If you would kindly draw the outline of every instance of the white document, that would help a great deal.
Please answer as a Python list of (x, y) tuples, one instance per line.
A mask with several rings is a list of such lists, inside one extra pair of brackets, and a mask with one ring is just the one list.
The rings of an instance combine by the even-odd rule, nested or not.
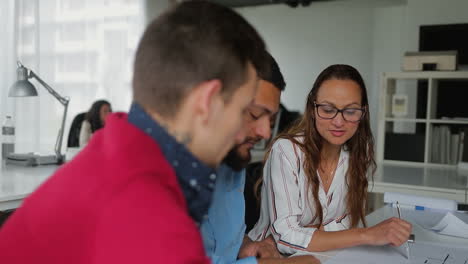
[[(459, 214), (455, 215), (449, 211), (442, 219), (442, 220), (430, 229), (440, 234), (465, 238), (468, 238), (468, 214)], [(468, 241), (467, 239), (467, 245)]]
[[(422, 227), (426, 229), (431, 230), (439, 234), (460, 237), (468, 239), (468, 221), (468, 214), (464, 213), (455, 212), (451, 212), (432, 210), (421, 211), (411, 210), (406, 210), (406, 209), (401, 211), (405, 219), (407, 219), (411, 222), (415, 223)], [(467, 241), (468, 246), (468, 240)]]
[(345, 249), (340, 252), (326, 261), (325, 264), (372, 264), (376, 263), (381, 264), (436, 264), (468, 264), (468, 247), (464, 248), (457, 246), (451, 246), (433, 243), (427, 243), (417, 242), (410, 245), (410, 259), (406, 258), (404, 247), (379, 246), (362, 246)]

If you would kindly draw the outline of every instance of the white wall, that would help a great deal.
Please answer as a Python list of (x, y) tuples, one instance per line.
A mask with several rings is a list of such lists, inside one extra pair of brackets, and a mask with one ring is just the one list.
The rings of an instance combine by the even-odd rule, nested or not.
[[(240, 8), (237, 9), (247, 20), (253, 24), (264, 38), (271, 52), (278, 62), (287, 82), (286, 92), (282, 95), (282, 100), (289, 109), (303, 112), (305, 105), (305, 99), (317, 75), (327, 66), (337, 63), (346, 63), (354, 66), (361, 72), (367, 85), (370, 105), (372, 131), (376, 134), (381, 73), (388, 71), (400, 71), (402, 57), (405, 51), (417, 51), (418, 45), (419, 25), (435, 24), (468, 23), (468, 0), (348, 0), (344, 1), (318, 2), (306, 7), (291, 8), (285, 5), (270, 5)], [(169, 0), (147, 0), (147, 18), (153, 18), (168, 6)], [(416, 98), (415, 90), (406, 90), (410, 97), (410, 102)], [(410, 115), (415, 113), (414, 103), (410, 103)]]
[[(277, 59), (287, 82), (287, 87), (282, 99), (288, 108), (303, 111), (306, 96), (317, 74), (327, 66), (334, 63), (347, 63), (356, 67), (362, 74), (367, 85), (370, 102), (371, 121), (372, 131), (376, 134), (381, 73), (388, 71), (401, 71), (401, 60), (405, 51), (416, 51), (418, 47), (419, 25), (435, 24), (468, 23), (468, 0), (408, 0), (376, 1), (348, 0), (325, 3), (314, 3), (306, 8), (302, 7), (294, 9), (284, 5), (273, 5), (242, 8), (238, 9), (259, 31), (266, 41), (270, 50)], [(415, 89), (404, 91), (409, 93), (410, 102), (416, 100)], [(415, 104), (410, 103), (409, 114), (415, 114)]]
[(417, 50), (419, 41), (418, 34), (419, 36), (419, 26), (422, 25), (441, 24), (464, 23), (468, 23), (468, 0), (408, 0), (407, 13), (406, 41), (405, 42), (407, 50)]
[(373, 15), (372, 8), (347, 6), (347, 8), (343, 8), (342, 4), (333, 2), (327, 3), (318, 2), (308, 7), (291, 8), (285, 5), (271, 5), (255, 7), (239, 8), (239, 12), (256, 27), (265, 40), (269, 49), (278, 62), (287, 83), (286, 91), (282, 96), (282, 102), (290, 109), (304, 111), (306, 97), (316, 77), (323, 69), (332, 64), (351, 64), (361, 72), (365, 80), (369, 85), (371, 78), (371, 62), (370, 58), (372, 49), (372, 23)]
[[(374, 9), (373, 28), (373, 36), (372, 40), (373, 44), (371, 73), (372, 75), (372, 82), (369, 86), (373, 90), (369, 97), (370, 102), (371, 120), (371, 126), (375, 137), (377, 134), (377, 125), (379, 110), (379, 99), (381, 87), (381, 77), (383, 72), (396, 72), (401, 70), (401, 61), (404, 51), (404, 38), (406, 23), (406, 5), (378, 8)], [(415, 108), (414, 104), (410, 104), (410, 107)], [(416, 112), (411, 108), (409, 112)]]

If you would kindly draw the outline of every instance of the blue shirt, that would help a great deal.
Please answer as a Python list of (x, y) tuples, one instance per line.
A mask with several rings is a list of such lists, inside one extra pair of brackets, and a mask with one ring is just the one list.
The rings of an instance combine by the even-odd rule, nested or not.
[(208, 218), (203, 221), (201, 226), (201, 230), (204, 246), (207, 254), (215, 264), (235, 263), (238, 264), (257, 263), (256, 257), (250, 257), (239, 260), (237, 258), (245, 233), (246, 226), (244, 217), (245, 213), (245, 203), (243, 194), (245, 183), (245, 169), (240, 172), (235, 172), (226, 165), (223, 164), (218, 171), (218, 176), (211, 206), (208, 213)]
[(215, 185), (217, 175), (214, 169), (207, 166), (198, 159), (182, 144), (181, 144), (160, 125), (147, 114), (142, 107), (135, 103), (131, 107), (128, 117), (128, 121), (143, 131), (155, 140), (159, 146), (164, 156), (174, 169), (188, 206), (190, 215), (198, 225), (207, 215)]

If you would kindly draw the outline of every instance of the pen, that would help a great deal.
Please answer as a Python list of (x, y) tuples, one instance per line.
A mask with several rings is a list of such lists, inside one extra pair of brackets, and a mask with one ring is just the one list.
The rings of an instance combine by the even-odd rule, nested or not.
[[(409, 261), (410, 257), (410, 253), (409, 244), (407, 240), (405, 244), (407, 254), (407, 258)], [(398, 215), (399, 219), (401, 219), (400, 205), (399, 206), (398, 200), (396, 203)]]
[[(414, 205), (400, 204), (397, 202), (399, 207), (404, 209), (408, 209), (420, 211), (428, 210), (429, 208), (422, 206)], [(392, 204), (393, 207), (397, 207), (397, 205), (396, 204)]]

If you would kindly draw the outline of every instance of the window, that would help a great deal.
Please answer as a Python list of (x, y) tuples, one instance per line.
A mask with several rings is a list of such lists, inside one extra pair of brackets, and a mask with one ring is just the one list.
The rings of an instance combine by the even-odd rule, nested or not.
[[(31, 69), (63, 96), (67, 96), (71, 98), (66, 123), (63, 145), (67, 139), (69, 127), (75, 115), (82, 112), (86, 112), (95, 100), (106, 99), (111, 102), (114, 110), (128, 111), (131, 101), (131, 72), (134, 53), (143, 30), (144, 20), (144, 0), (23, 0), (11, 1), (7, 3), (14, 5), (16, 17), (15, 36), (17, 58), (26, 66)], [(10, 98), (6, 100), (15, 100), (13, 114), (16, 124), (16, 152), (51, 152), (54, 147), (63, 112), (62, 106), (38, 84), (34, 82), (40, 97), (24, 99)]]

